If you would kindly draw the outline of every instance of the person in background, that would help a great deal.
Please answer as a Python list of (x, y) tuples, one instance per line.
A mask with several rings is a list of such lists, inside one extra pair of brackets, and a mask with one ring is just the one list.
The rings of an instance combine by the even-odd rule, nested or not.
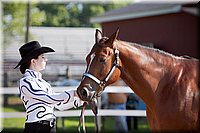
[[(136, 110), (139, 104), (139, 98), (137, 97), (135, 93), (130, 93), (128, 96), (126, 105), (126, 109), (129, 110)], [(126, 119), (127, 117), (127, 122), (128, 130), (132, 130), (132, 125), (136, 131), (138, 128), (138, 118), (133, 116), (127, 116)], [(132, 122), (133, 119), (133, 124)]]
[[(108, 93), (108, 97), (109, 109), (110, 109), (126, 110), (126, 106), (127, 98), (128, 95), (125, 93)], [(128, 132), (128, 128), (126, 120), (126, 116), (116, 116), (114, 117), (115, 123), (115, 132), (118, 133), (126, 133)]]
[(75, 107), (75, 108), (82, 105), (82, 101), (78, 97), (78, 96), (74, 90), (67, 90), (61, 93), (55, 93), (51, 87), (51, 85), (45, 81), (42, 77), (41, 71), (45, 69), (47, 61), (47, 59), (44, 54), (51, 52), (56, 52), (52, 48), (48, 47), (42, 47), (38, 41), (32, 41), (25, 44), (19, 48), (20, 56), (21, 54), (21, 59), (15, 68), (20, 67), (20, 71), (24, 76), (20, 79), (19, 83), (19, 87), (20, 97), (23, 103), (26, 110), (26, 120), (25, 124), (24, 133), (56, 133), (56, 118), (54, 114), (54, 107), (60, 110), (64, 110)]
[[(103, 109), (108, 109), (108, 94), (106, 93), (102, 93), (100, 98), (101, 98), (100, 102), (101, 100), (100, 104), (101, 104), (100, 108)], [(107, 116), (101, 116), (101, 126), (102, 130), (105, 130), (106, 125), (105, 127), (106, 123), (106, 120)]]

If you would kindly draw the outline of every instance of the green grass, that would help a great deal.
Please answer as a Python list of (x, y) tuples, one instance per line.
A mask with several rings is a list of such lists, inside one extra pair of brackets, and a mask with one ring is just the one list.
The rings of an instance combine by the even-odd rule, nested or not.
[(3, 112), (25, 112), (25, 111), (24, 107), (19, 105), (20, 106), (9, 106), (3, 107)]
[(7, 118), (3, 119), (3, 128), (23, 128), (24, 126), (25, 118)]
[[(25, 119), (26, 118), (7, 118), (3, 120), (3, 131), (1, 132), (6, 133), (19, 132), (23, 132), (24, 125)], [(62, 128), (62, 122), (61, 118), (57, 118), (57, 132), (62, 132), (66, 131), (71, 132), (77, 132), (77, 130), (79, 119), (78, 117), (65, 117), (64, 120), (64, 125)], [(94, 130), (94, 126), (93, 117), (87, 117), (86, 120), (86, 130), (89, 132), (93, 132)]]
[[(3, 124), (3, 129), (2, 133), (22, 133), (23, 131), (25, 119), (21, 118), (10, 118), (8, 119), (4, 119)], [(61, 118), (57, 118), (57, 133), (70, 132), (78, 132), (77, 130), (79, 119), (78, 117), (65, 117), (64, 120), (64, 127), (62, 127), (62, 122)], [(114, 121), (113, 117), (106, 117), (105, 120), (105, 125), (104, 129), (102, 129), (101, 133), (108, 132), (114, 132)], [(140, 132), (149, 132), (149, 128), (147, 124), (147, 123), (144, 122), (146, 121), (141, 119), (139, 122), (138, 130), (134, 130), (134, 129), (130, 131), (130, 133), (135, 132), (133, 133)], [(94, 124), (94, 118), (92, 117), (86, 117), (86, 131), (90, 133), (95, 131)]]

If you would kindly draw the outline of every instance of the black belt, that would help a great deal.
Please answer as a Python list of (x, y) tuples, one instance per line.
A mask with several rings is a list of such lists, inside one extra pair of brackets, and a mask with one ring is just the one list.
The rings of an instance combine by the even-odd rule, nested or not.
[(39, 123), (45, 125), (47, 125), (51, 127), (54, 127), (56, 123), (56, 120), (54, 119), (50, 120), (51, 121), (47, 120), (43, 120), (35, 122), (33, 123)]

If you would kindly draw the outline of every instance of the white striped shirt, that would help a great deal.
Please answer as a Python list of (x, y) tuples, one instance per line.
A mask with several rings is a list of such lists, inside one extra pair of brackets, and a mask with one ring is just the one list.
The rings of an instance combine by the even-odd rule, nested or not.
[(80, 99), (78, 97), (78, 99), (74, 97), (74, 91), (72, 90), (65, 91), (62, 93), (55, 93), (51, 87), (49, 83), (42, 79), (42, 74), (29, 69), (26, 69), (24, 76), (20, 80), (19, 88), (20, 96), (26, 109), (26, 114), (27, 114), (26, 118), (26, 122), (28, 123), (30, 122), (34, 122), (42, 120), (46, 120), (50, 119), (55, 118), (54, 113), (54, 107), (55, 107), (60, 110), (65, 110), (74, 107), (74, 100), (79, 100), (79, 104), (80, 103)]

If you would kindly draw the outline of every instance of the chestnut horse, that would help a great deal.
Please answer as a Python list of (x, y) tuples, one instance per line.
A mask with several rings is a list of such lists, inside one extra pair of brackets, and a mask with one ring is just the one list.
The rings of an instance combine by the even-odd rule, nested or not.
[(100, 96), (105, 87), (117, 81), (120, 77), (145, 103), (147, 108), (146, 110), (149, 126), (152, 131), (197, 131), (199, 118), (198, 119), (199, 104), (198, 81), (198, 70), (199, 62), (197, 59), (191, 58), (178, 57), (160, 50), (142, 46), (137, 44), (121, 41), (116, 39), (119, 33), (119, 29), (109, 37), (111, 38), (104, 37), (100, 31), (96, 29), (95, 39), (96, 43), (95, 44), (86, 58), (87, 64), (86, 72), (83, 74), (83, 78), (77, 90), (77, 92), (80, 98), (85, 101), (90, 101), (96, 97)]

